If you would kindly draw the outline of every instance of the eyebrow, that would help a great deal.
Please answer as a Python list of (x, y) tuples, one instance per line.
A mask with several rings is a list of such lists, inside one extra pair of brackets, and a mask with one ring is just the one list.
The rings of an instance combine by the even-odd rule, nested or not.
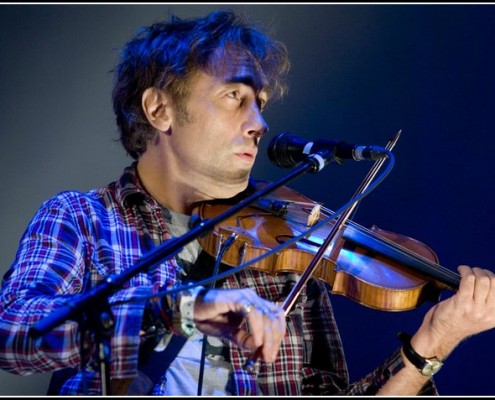
[(225, 81), (228, 83), (239, 83), (244, 84), (253, 88), (257, 94), (258, 93), (265, 87), (262, 83), (260, 79), (256, 79), (251, 75), (238, 75), (230, 78)]

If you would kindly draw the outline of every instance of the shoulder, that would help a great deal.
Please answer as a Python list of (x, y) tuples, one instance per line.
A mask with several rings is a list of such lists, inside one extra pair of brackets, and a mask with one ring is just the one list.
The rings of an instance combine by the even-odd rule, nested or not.
[(77, 191), (75, 190), (70, 190), (62, 191), (56, 194), (42, 203), (41, 208), (50, 208), (73, 209), (78, 209), (83, 208), (94, 207), (97, 203), (101, 201), (101, 195), (99, 194), (99, 190), (94, 189), (88, 192)]
[(45, 219), (55, 221), (71, 221), (78, 225), (84, 221), (89, 221), (97, 217), (108, 213), (111, 209), (116, 208), (111, 204), (113, 203), (112, 196), (108, 194), (108, 188), (95, 189), (85, 192), (74, 190), (61, 191), (43, 202), (36, 213), (35, 219)]

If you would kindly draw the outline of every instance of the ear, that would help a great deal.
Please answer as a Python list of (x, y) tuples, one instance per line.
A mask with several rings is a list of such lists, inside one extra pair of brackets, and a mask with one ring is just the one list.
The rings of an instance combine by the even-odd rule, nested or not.
[(145, 116), (151, 125), (159, 131), (165, 132), (169, 129), (171, 124), (170, 113), (170, 104), (168, 98), (163, 91), (153, 87), (149, 87), (143, 92), (142, 99), (142, 105)]

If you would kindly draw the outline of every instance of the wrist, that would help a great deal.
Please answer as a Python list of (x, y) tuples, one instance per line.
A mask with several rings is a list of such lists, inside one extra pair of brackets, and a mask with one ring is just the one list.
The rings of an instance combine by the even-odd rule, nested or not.
[(196, 286), (194, 287), (188, 288), (178, 292), (175, 298), (175, 302), (176, 312), (174, 313), (173, 326), (174, 331), (183, 336), (189, 337), (193, 334), (196, 327), (194, 319), (194, 307), (198, 296), (203, 295), (206, 290), (203, 286)]
[(399, 332), (398, 337), (403, 343), (401, 350), (402, 356), (416, 368), (422, 375), (427, 377), (431, 377), (441, 369), (444, 363), (436, 356), (426, 358), (419, 354), (414, 348), (411, 343), (411, 336), (403, 332)]

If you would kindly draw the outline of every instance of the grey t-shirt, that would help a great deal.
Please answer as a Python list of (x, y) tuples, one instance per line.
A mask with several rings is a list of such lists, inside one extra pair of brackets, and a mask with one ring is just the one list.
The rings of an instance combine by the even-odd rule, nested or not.
[[(166, 395), (176, 396), (180, 395), (187, 396), (198, 396), (198, 384), (200, 371), (201, 357), (204, 335), (196, 330), (194, 334), (187, 340), (175, 359), (171, 364), (166, 373)], [(228, 389), (229, 377), (231, 366), (227, 359), (228, 355), (227, 348), (222, 340), (214, 337), (207, 336), (207, 343), (201, 395), (208, 396), (225, 396), (234, 394)], [(171, 235), (175, 237), (183, 236), (188, 230), (189, 216), (173, 212), (167, 209), (162, 209)], [(199, 255), (201, 248), (197, 240), (189, 243), (177, 254), (176, 258), (179, 264), (187, 274)], [(172, 335), (166, 335), (154, 351), (164, 350)]]

